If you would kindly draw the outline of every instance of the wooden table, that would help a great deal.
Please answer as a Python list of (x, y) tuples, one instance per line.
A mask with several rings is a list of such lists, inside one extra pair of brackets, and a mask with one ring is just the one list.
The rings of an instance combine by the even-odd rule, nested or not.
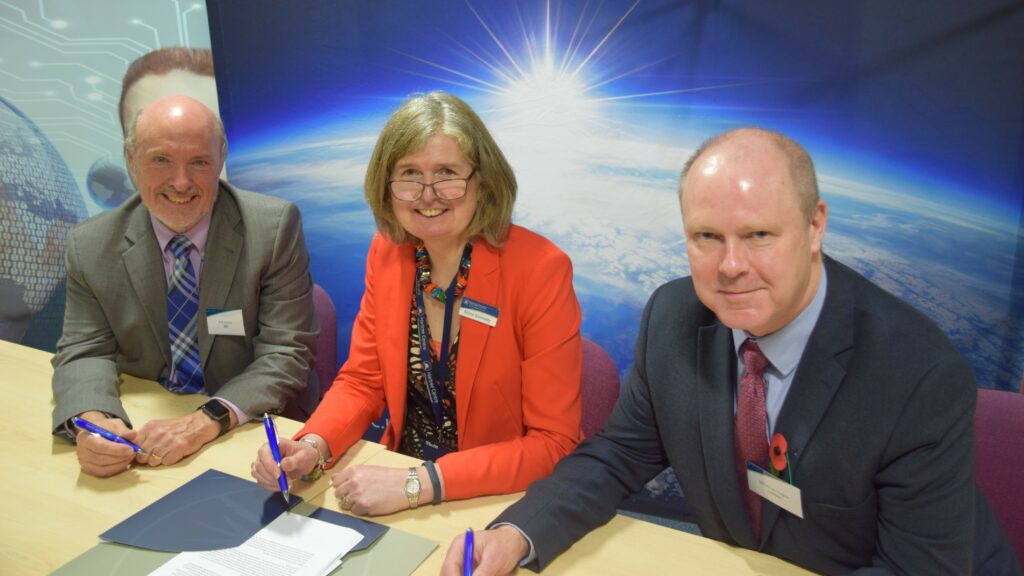
[[(618, 514), (612, 521), (592, 532), (555, 560), (542, 573), (546, 575), (692, 574), (697, 575), (805, 575), (811, 573), (777, 558)], [(483, 497), (428, 506), (388, 516), (372, 518), (377, 522), (439, 542), (439, 548), (422, 563), (416, 574), (438, 574), (446, 551), (453, 538), (464, 533), (467, 528), (482, 529), (506, 507), (521, 497), (521, 493), (508, 495)], [(366, 464), (400, 467), (416, 466), (420, 461), (404, 455), (383, 450), (367, 458)], [(332, 489), (311, 498), (311, 503), (333, 510), (341, 511)]]
[[(110, 478), (97, 478), (80, 471), (73, 445), (50, 434), (52, 405), (50, 353), (0, 341), (0, 388), (4, 399), (0, 424), (0, 454), (4, 454), (4, 490), (0, 491), (0, 575), (47, 574), (98, 543), (98, 535), (211, 467), (250, 480), (249, 467), (266, 436), (260, 420), (237, 428), (175, 465), (155, 467), (139, 466)], [(136, 428), (151, 419), (178, 416), (196, 409), (209, 398), (199, 395), (172, 395), (154, 382), (124, 376), (121, 387), (121, 399)], [(360, 442), (339, 465), (361, 462), (385, 448), (379, 444)], [(308, 499), (330, 488), (328, 478), (312, 483), (298, 482), (294, 492)], [(291, 436), (302, 426), (295, 421), (277, 417), (276, 421), (281, 435)]]
[[(81, 472), (72, 445), (49, 434), (52, 405), (50, 353), (0, 341), (0, 387), (5, 399), (0, 417), (0, 454), (4, 454), (4, 489), (0, 494), (0, 574), (24, 575), (47, 574), (100, 542), (97, 535), (211, 467), (249, 479), (249, 466), (266, 436), (259, 421), (238, 427), (192, 456), (172, 466), (138, 467), (104, 480)], [(549, 566), (543, 574), (643, 574), (647, 573), (767, 575), (809, 574), (777, 558), (619, 515), (608, 524), (592, 532)], [(437, 574), (450, 541), (469, 527), (480, 530), (521, 493), (444, 503), (377, 518), (372, 520), (439, 542), (439, 546), (417, 570), (415, 574)], [(121, 388), (122, 402), (137, 427), (153, 418), (173, 417), (195, 409), (207, 399), (201, 395), (170, 395), (156, 383), (125, 376)], [(337, 466), (365, 464), (406, 467), (419, 461), (384, 449), (382, 445), (359, 441)], [(327, 475), (315, 483), (296, 482), (293, 491), (312, 503), (339, 511)], [(300, 423), (278, 417), (279, 432), (287, 437), (298, 431)]]

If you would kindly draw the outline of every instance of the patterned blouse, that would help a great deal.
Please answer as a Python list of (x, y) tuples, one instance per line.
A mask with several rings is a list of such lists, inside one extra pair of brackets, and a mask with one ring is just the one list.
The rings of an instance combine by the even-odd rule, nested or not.
[[(458, 354), (459, 335), (454, 333), (448, 360), (450, 378), (445, 384), (441, 394), (443, 423), (439, 429), (436, 422), (425, 383), (420, 348), (418, 318), (415, 293), (412, 297), (409, 339), (407, 395), (405, 421), (398, 449), (399, 452), (419, 459), (424, 459), (424, 440), (428, 441), (439, 446), (444, 453), (457, 451), (457, 432), (455, 394), (455, 373)], [(435, 341), (431, 347), (431, 357), (435, 365), (438, 361), (440, 344)], [(426, 331), (430, 337), (429, 324)]]

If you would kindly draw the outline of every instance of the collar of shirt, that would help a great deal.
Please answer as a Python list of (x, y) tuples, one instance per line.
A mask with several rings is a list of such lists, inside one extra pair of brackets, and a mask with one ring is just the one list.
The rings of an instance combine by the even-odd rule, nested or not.
[[(827, 289), (827, 275), (823, 266), (822, 272), (815, 295), (811, 302), (796, 318), (781, 329), (771, 334), (755, 338), (758, 345), (771, 364), (770, 369), (775, 371), (780, 378), (789, 378), (798, 365), (810, 336), (817, 322), (822, 310)], [(735, 350), (738, 356), (740, 347), (751, 335), (744, 330), (732, 329)]]
[[(189, 230), (183, 233), (194, 244), (195, 250), (190, 252), (190, 260), (197, 275), (201, 274), (202, 264), (205, 252), (205, 248), (212, 217), (212, 210), (210, 210)], [(165, 277), (169, 283), (174, 257), (167, 249), (167, 245), (177, 233), (171, 230), (150, 213), (150, 220), (159, 245), (161, 249), (162, 259), (164, 265)]]
[[(809, 305), (792, 321), (777, 332), (756, 339), (759, 346), (771, 364), (765, 373), (766, 392), (765, 405), (768, 427), (767, 433), (769, 437), (774, 433), (775, 425), (795, 376), (795, 372), (811, 334), (821, 314), (827, 289), (827, 278), (824, 268), (814, 297)], [(732, 333), (737, 359), (737, 378), (734, 384), (738, 386), (743, 369), (742, 360), (739, 356), (739, 349), (743, 342), (750, 336), (746, 331), (733, 329)]]

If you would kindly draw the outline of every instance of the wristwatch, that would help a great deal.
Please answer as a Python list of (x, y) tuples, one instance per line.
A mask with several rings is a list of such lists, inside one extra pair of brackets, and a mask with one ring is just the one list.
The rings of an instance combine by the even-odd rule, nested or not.
[(309, 437), (304, 437), (297, 440), (301, 443), (307, 444), (313, 447), (316, 451), (318, 456), (318, 460), (313, 469), (308, 473), (303, 475), (301, 479), (305, 481), (315, 481), (322, 477), (324, 468), (327, 462), (320, 449), (319, 442)]
[(410, 467), (408, 470), (408, 475), (405, 484), (405, 492), (409, 505), (410, 509), (416, 509), (418, 506), (420, 491), (420, 483), (416, 467)]
[(219, 401), (214, 398), (201, 405), (200, 410), (212, 420), (219, 423), (220, 427), (220, 431), (218, 436), (222, 435), (229, 429), (230, 423), (230, 413), (229, 408)]

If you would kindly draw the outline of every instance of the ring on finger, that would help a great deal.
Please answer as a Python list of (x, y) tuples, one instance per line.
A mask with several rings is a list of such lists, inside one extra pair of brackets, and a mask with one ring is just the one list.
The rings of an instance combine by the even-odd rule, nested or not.
[(344, 495), (343, 495), (340, 501), (342, 509), (348, 509), (350, 508), (352, 503), (349, 499), (347, 494), (346, 494)]

